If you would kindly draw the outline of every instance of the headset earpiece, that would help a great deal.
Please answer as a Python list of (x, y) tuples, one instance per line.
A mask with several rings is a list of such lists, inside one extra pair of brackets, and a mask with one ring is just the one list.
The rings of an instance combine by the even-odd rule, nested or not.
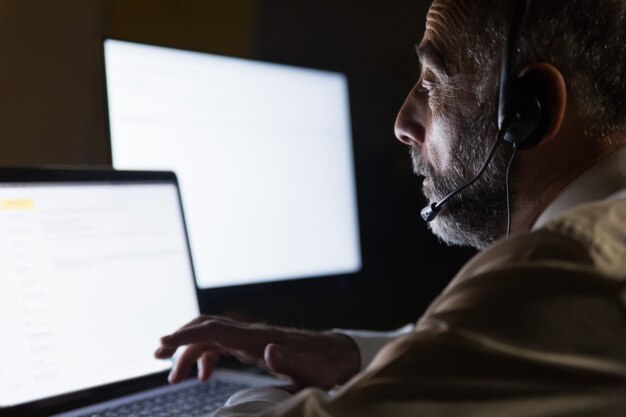
[(543, 93), (541, 86), (524, 76), (517, 76), (513, 73), (514, 69), (517, 47), (519, 41), (520, 29), (527, 17), (529, 8), (529, 0), (520, 0), (514, 12), (506, 47), (502, 62), (500, 80), (500, 90), (498, 106), (498, 125), (502, 136), (505, 141), (515, 145), (519, 149), (523, 150), (531, 148), (538, 144), (548, 130), (551, 122), (550, 108), (547, 95)]
[(505, 101), (501, 104), (504, 110), (503, 119), (501, 127), (504, 140), (514, 145), (521, 150), (530, 149), (537, 145), (547, 132), (551, 124), (550, 108), (547, 95), (542, 93), (539, 85), (524, 76), (513, 79), (509, 84), (509, 90), (505, 95)]

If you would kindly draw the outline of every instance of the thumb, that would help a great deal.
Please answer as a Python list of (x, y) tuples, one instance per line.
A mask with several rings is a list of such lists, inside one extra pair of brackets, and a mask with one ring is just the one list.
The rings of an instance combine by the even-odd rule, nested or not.
[(334, 378), (328, 374), (329, 366), (327, 363), (323, 363), (318, 356), (310, 353), (298, 353), (287, 347), (275, 344), (269, 344), (265, 347), (264, 354), (264, 360), (270, 371), (282, 375), (286, 376), (294, 382), (299, 387), (313, 386), (325, 389), (330, 389), (334, 387)]

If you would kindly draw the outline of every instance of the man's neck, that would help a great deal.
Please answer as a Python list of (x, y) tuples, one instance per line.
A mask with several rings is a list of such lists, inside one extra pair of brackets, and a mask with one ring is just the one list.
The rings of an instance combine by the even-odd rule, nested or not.
[[(567, 147), (563, 152), (557, 153), (553, 152), (542, 155), (537, 152), (523, 156), (526, 160), (521, 161), (522, 170), (529, 174), (514, 182), (512, 212), (512, 232), (517, 233), (530, 231), (537, 219), (568, 185), (582, 174), (600, 161), (619, 149), (618, 145), (606, 146), (597, 141), (589, 141), (583, 152), (574, 148), (570, 147), (574, 152), (567, 152)], [(611, 143), (609, 140), (604, 143)], [(623, 147), (624, 141), (621, 141)]]
[(626, 194), (626, 145), (609, 155), (588, 169), (567, 185), (539, 216), (532, 226), (533, 229), (541, 227), (564, 212), (586, 203), (614, 198), (623, 198)]

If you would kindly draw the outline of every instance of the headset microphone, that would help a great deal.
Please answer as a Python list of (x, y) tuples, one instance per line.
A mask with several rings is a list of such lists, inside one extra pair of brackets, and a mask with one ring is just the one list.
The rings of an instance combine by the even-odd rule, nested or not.
[[(447, 195), (442, 199), (425, 207), (421, 212), (422, 219), (427, 222), (434, 220), (442, 207), (453, 197), (473, 184), (483, 175), (492, 159), (499, 144), (504, 140), (513, 146), (513, 153), (507, 169), (506, 181), (507, 197), (507, 209), (510, 201), (508, 175), (516, 149), (526, 150), (534, 147), (541, 139), (549, 127), (551, 117), (548, 113), (549, 106), (544, 105), (548, 98), (539, 92), (537, 86), (526, 79), (519, 77), (515, 77), (513, 67), (520, 33), (520, 29), (528, 14), (530, 0), (520, 0), (514, 12), (501, 67), (498, 109), (498, 125), (499, 131), (495, 142), (489, 152), (481, 168), (474, 177)], [(510, 231), (510, 208), (508, 214), (508, 231)]]
[(502, 135), (499, 134), (486, 159), (478, 173), (470, 180), (447, 195), (442, 199), (423, 208), (421, 212), (421, 215), (425, 222), (431, 222), (437, 215), (442, 207), (453, 197), (477, 181), (484, 173), (489, 163), (492, 159), (498, 146), (502, 139)]

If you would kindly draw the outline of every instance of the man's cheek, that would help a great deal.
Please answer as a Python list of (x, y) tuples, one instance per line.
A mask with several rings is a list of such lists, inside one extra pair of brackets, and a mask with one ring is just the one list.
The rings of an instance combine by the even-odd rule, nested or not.
[(450, 124), (441, 119), (434, 119), (431, 125), (431, 130), (430, 141), (426, 142), (429, 158), (434, 168), (438, 173), (443, 174), (451, 165), (454, 158), (455, 149), (453, 149), (454, 137)]

